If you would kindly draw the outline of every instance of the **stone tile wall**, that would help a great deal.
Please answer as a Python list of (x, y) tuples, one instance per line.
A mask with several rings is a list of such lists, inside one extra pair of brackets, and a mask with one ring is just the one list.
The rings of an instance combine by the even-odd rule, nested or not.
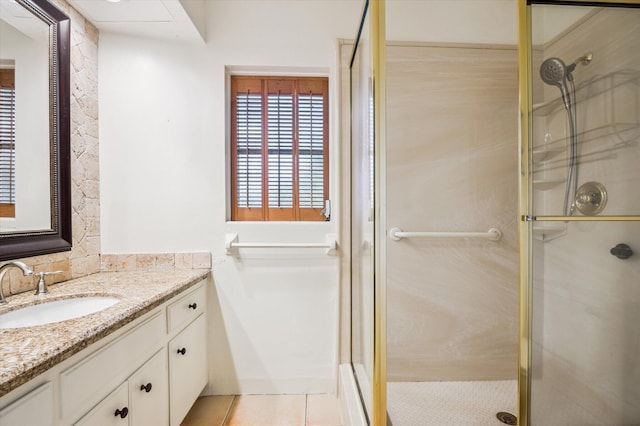
[(197, 252), (193, 253), (167, 253), (145, 254), (103, 254), (101, 257), (101, 271), (105, 272), (128, 271), (140, 270), (149, 271), (177, 270), (182, 269), (209, 269), (212, 267), (211, 254), (208, 252)]

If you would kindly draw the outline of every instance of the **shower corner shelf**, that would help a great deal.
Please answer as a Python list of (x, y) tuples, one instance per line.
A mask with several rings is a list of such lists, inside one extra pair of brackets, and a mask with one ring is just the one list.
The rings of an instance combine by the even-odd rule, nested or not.
[[(634, 70), (622, 71), (615, 71), (607, 74), (594, 76), (590, 79), (583, 82), (576, 87), (576, 95), (579, 103), (594, 97), (613, 90), (623, 85), (630, 84), (629, 90), (635, 89), (636, 91), (640, 86), (640, 73)], [(564, 109), (564, 102), (562, 97), (557, 97), (549, 101), (533, 104), (531, 111), (535, 116), (544, 116), (555, 113)]]
[(554, 158), (565, 151), (565, 146), (560, 146), (556, 147), (540, 146), (542, 147), (537, 147), (532, 150), (532, 158), (534, 163), (543, 163), (550, 160)]
[[(640, 135), (640, 123), (634, 122), (616, 122), (595, 127), (576, 134), (582, 145), (588, 142), (597, 141), (609, 137), (616, 137), (619, 143), (624, 142), (628, 145), (630, 141), (636, 140)], [(564, 137), (552, 140), (534, 148), (532, 153), (534, 162), (536, 160), (536, 156), (545, 153), (554, 153), (558, 151), (562, 152), (565, 148), (564, 146), (570, 137)], [(546, 158), (539, 161), (545, 161), (551, 158)]]
[(535, 239), (544, 242), (552, 240), (560, 237), (566, 234), (567, 230), (567, 223), (542, 222), (538, 222), (533, 224), (533, 235)]
[(549, 179), (537, 179), (533, 180), (533, 185), (535, 189), (544, 191), (552, 189), (565, 182), (565, 180), (563, 179), (557, 179), (553, 180)]

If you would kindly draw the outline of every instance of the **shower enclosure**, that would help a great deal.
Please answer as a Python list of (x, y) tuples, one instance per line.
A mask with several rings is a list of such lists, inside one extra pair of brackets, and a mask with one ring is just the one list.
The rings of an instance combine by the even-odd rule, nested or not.
[[(357, 42), (348, 56), (351, 134), (351, 362), (369, 425), (493, 425), (516, 424), (539, 426), (640, 425), (640, 211), (640, 147), (640, 5), (636, 2), (574, 2), (482, 0), (452, 2), (370, 1), (366, 5)], [(505, 39), (496, 29), (510, 21), (514, 37)]]
[[(387, 228), (386, 250), (387, 368), (387, 408), (392, 425), (498, 424), (497, 413), (517, 411), (517, 292), (518, 288), (517, 225), (518, 159), (517, 138), (517, 49), (513, 46), (474, 42), (474, 37), (492, 24), (491, 20), (478, 21), (462, 42), (432, 41), (429, 31), (421, 38), (416, 30), (412, 39), (401, 38), (407, 24), (389, 19), (387, 23), (386, 74), (386, 142), (384, 155), (386, 198), (385, 209)], [(414, 2), (387, 2), (388, 18), (415, 13)], [(442, 20), (454, 20), (457, 15), (450, 10), (432, 11)]]
[(521, 296), (521, 416), (532, 425), (640, 425), (640, 322), (640, 194), (638, 187), (640, 176), (640, 9), (638, 4), (591, 4), (587, 2), (559, 5), (533, 1), (520, 6), (520, 42), (523, 175), (521, 192), (522, 262), (526, 267)]
[[(428, 37), (393, 37), (408, 26), (396, 17), (429, 12), (429, 2), (389, 2), (377, 15), (395, 16), (381, 28), (379, 19), (364, 17), (362, 30), (350, 62), (351, 107), (352, 321), (352, 365), (371, 424), (469, 424), (481, 417), (491, 424), (501, 410), (515, 413), (517, 404), (517, 260), (518, 153), (517, 142), (517, 46), (474, 42), (475, 36), (494, 23), (489, 18), (467, 35), (466, 43), (430, 41)], [(454, 20), (456, 8), (451, 4), (437, 19)], [(369, 2), (369, 8), (384, 6), (382, 2)], [(375, 40), (382, 40), (377, 49), (371, 48)], [(386, 398), (376, 397), (375, 392), (386, 393)], [(376, 127), (382, 112), (386, 118)]]

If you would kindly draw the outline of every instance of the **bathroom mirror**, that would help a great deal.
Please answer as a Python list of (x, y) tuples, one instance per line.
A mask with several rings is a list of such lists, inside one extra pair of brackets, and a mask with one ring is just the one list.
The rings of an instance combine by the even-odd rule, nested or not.
[(70, 18), (47, 0), (0, 0), (0, 86), (2, 86), (0, 110), (0, 260), (12, 259), (69, 250), (71, 245), (70, 135)]

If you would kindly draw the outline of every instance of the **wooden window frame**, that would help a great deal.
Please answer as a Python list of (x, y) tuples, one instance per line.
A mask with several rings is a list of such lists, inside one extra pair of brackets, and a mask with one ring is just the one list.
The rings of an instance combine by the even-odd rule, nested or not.
[[(231, 221), (326, 221), (325, 217), (322, 213), (324, 201), (329, 199), (329, 152), (328, 77), (257, 76), (243, 76), (233, 75), (231, 79), (231, 112), (230, 116), (231, 142), (230, 157), (231, 179)], [(292, 147), (293, 161), (293, 197), (292, 207), (269, 207), (268, 156), (269, 151), (267, 134), (268, 96), (276, 90), (290, 91), (293, 98), (293, 143)], [(238, 207), (238, 130), (237, 126), (238, 112), (238, 93), (260, 93), (262, 106), (261, 115), (261, 197), (261, 207)], [(322, 162), (323, 166), (322, 175), (322, 207), (300, 207), (300, 179), (299, 132), (298, 101), (300, 96), (309, 93), (322, 96), (323, 107)]]

